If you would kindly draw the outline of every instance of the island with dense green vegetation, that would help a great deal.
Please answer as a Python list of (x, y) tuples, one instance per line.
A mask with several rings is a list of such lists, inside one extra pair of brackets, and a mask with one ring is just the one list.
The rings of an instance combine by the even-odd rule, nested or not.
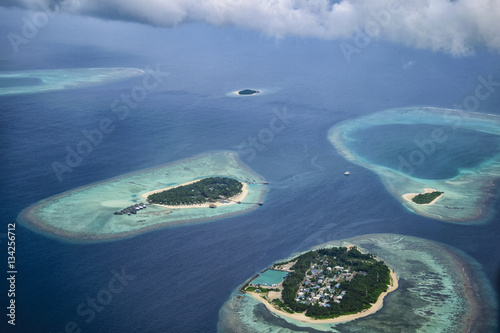
[[(282, 289), (283, 282), (277, 286), (262, 286), (266, 282), (276, 283), (292, 273), (291, 269), (299, 255), (291, 256), (264, 272), (260, 272), (256, 278), (250, 279), (247, 287), (259, 287), (253, 292), (240, 292), (242, 285), (231, 294), (219, 312), (218, 332), (223, 333), (244, 332), (248, 333), (269, 332), (349, 332), (353, 333), (372, 332), (397, 333), (403, 332), (498, 332), (498, 306), (495, 298), (490, 296), (495, 294), (493, 286), (478, 262), (464, 252), (445, 244), (401, 234), (385, 234), (377, 233), (330, 241), (307, 251), (356, 245), (362, 253), (376, 253), (376, 259), (384, 261), (391, 269), (391, 284), (388, 288), (368, 310), (354, 314), (328, 319), (315, 319), (303, 313), (291, 313), (280, 310), (273, 299), (278, 298), (278, 294), (271, 290), (260, 293), (257, 289)], [(348, 300), (349, 294), (354, 293), (361, 297), (366, 296), (366, 289), (360, 286), (356, 290), (348, 289), (339, 305)], [(359, 270), (351, 267), (349, 260), (343, 264), (338, 264), (351, 272)], [(335, 269), (333, 260), (329, 259), (328, 267)], [(377, 274), (373, 272), (372, 280), (376, 282)], [(300, 285), (297, 295), (302, 287), (306, 293), (306, 287)], [(328, 281), (331, 286), (339, 283)], [(319, 308), (323, 302), (320, 295)], [(306, 273), (310, 280), (315, 279)], [(317, 295), (322, 292), (313, 291)]]
[[(141, 170), (73, 189), (42, 200), (24, 209), (18, 216), (18, 222), (34, 231), (53, 237), (82, 243), (107, 241), (113, 239), (123, 239), (161, 228), (168, 228), (197, 223), (206, 223), (231, 216), (246, 214), (262, 205), (268, 189), (266, 180), (255, 172), (239, 159), (239, 153), (230, 151), (215, 151), (201, 154), (148, 169)], [(182, 201), (193, 202), (196, 189), (192, 187), (187, 200), (179, 200), (175, 206), (156, 204), (150, 204), (147, 200), (150, 195), (197, 182), (207, 178), (197, 186), (209, 181), (209, 177), (227, 177), (231, 179), (227, 181), (216, 181), (212, 192), (208, 186), (204, 198), (219, 198), (216, 203), (207, 202), (203, 204), (181, 205)], [(234, 196), (231, 195), (240, 191), (240, 187), (242, 192)], [(222, 200), (221, 195), (229, 196)]]
[(238, 91), (238, 95), (252, 95), (259, 94), (260, 92), (260, 91), (249, 89), (243, 89), (245, 90)]
[(357, 314), (370, 308), (388, 288), (391, 284), (391, 269), (382, 261), (376, 260), (374, 254), (365, 254), (359, 251), (356, 246), (348, 248), (344, 247), (326, 248), (308, 252), (287, 262), (275, 264), (271, 269), (276, 270), (282, 270), (288, 273), (279, 284), (265, 285), (260, 284), (256, 285), (251, 281), (243, 287), (241, 291), (257, 294), (276, 309), (290, 314), (301, 313), (312, 319), (330, 319), (352, 314)]
[(170, 205), (174, 206), (183, 205), (192, 205), (217, 202), (219, 200), (225, 200), (241, 193), (242, 192), (243, 184), (239, 181), (235, 179), (226, 177), (208, 177), (192, 183), (175, 187), (164, 191), (152, 194), (147, 197), (148, 202), (155, 204)]
[(429, 204), (442, 195), (445, 192), (438, 191), (434, 191), (432, 192), (428, 192), (419, 194), (413, 197), (412, 200), (414, 203), (421, 204)]

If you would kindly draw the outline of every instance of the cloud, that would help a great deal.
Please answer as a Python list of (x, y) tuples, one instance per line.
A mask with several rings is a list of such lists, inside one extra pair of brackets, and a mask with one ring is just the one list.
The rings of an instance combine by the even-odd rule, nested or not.
[(415, 61), (411, 60), (412, 61), (409, 61), (402, 66), (402, 68), (406, 70), (410, 69), (415, 65)]
[(340, 1), (322, 0), (149, 0), (145, 1), (127, 0), (5, 0), (4, 6), (16, 6), (37, 11), (41, 10), (41, 3), (49, 4), (52, 9), (58, 8), (63, 12), (106, 19), (132, 21), (157, 26), (176, 26), (189, 21), (202, 21), (217, 25), (233, 25), (256, 30), (274, 37), (296, 36), (329, 39), (348, 39), (362, 32), (367, 34), (370, 38), (400, 43), (413, 47), (449, 53), (456, 55), (468, 55), (478, 48), (487, 48), (500, 51), (500, 0), (377, 0), (344, 0)]

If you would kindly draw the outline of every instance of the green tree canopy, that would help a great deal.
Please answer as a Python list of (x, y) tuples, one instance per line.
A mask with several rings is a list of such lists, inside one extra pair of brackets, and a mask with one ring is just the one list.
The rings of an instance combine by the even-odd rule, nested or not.
[(208, 202), (215, 202), (220, 199), (227, 199), (241, 193), (243, 186), (243, 184), (237, 180), (226, 177), (209, 177), (193, 183), (191, 184), (177, 187), (157, 193), (148, 196), (148, 198), (152, 203), (170, 205), (187, 205), (200, 204)]

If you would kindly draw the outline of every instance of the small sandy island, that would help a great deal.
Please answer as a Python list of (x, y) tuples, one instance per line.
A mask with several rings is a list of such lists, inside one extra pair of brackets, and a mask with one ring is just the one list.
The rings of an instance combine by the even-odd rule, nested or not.
[[(264, 299), (262, 295), (254, 292), (245, 291), (245, 292), (264, 304), (269, 310), (279, 315), (303, 322), (308, 323), (324, 324), (345, 322), (368, 316), (375, 313), (381, 309), (383, 305), (383, 301), (386, 295), (398, 288), (398, 280), (397, 276), (393, 270), (391, 270), (390, 275), (391, 281), (386, 292), (381, 293), (376, 302), (372, 304), (370, 308), (355, 314), (345, 315), (330, 319), (315, 319), (307, 316), (303, 313), (289, 313), (278, 309), (269, 301), (277, 298), (281, 298), (281, 293), (283, 290), (283, 281), (278, 284), (276, 288), (280, 291), (268, 291), (268, 299)], [(293, 261), (285, 267), (281, 267), (280, 270), (289, 271), (291, 266), (297, 261)], [(346, 247), (350, 249), (354, 245), (349, 245)]]
[[(245, 197), (247, 196), (248, 192), (248, 188), (247, 183), (239, 181), (243, 184), (241, 193), (237, 195), (222, 201), (228, 201), (224, 202), (218, 201), (215, 206), (225, 206), (234, 204), (238, 202), (242, 202)], [(175, 188), (192, 184), (207, 178), (201, 178), (203, 179), (198, 179), (184, 183), (179, 185), (161, 189), (155, 190), (143, 194), (140, 196), (147, 200), (148, 196), (157, 193), (161, 192)], [(191, 205), (170, 205), (152, 204), (154, 205), (173, 209), (186, 208), (209, 208), (211, 203), (207, 202), (207, 203)]]
[[(408, 193), (401, 196), (406, 200), (414, 204), (418, 204), (412, 201), (413, 198), (421, 193)], [(444, 195), (442, 193), (441, 195), (437, 197), (432, 201), (430, 203), (424, 204), (419, 204), (417, 205), (423, 206), (434, 205), (437, 201), (439, 199)], [(423, 193), (428, 193), (437, 192), (437, 190), (430, 188), (424, 188), (424, 192)]]
[(235, 91), (232, 93), (238, 96), (250, 96), (257, 95), (263, 92), (262, 91), (262, 90), (244, 89), (243, 90)]

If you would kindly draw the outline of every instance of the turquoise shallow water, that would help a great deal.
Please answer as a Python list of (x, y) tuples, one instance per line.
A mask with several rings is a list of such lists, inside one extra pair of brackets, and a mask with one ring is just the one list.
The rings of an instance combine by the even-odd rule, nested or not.
[[(76, 240), (86, 241), (125, 237), (159, 227), (166, 227), (180, 224), (206, 221), (246, 212), (259, 207), (258, 203), (263, 200), (266, 190), (262, 177), (252, 171), (239, 160), (236, 153), (226, 151), (203, 154), (163, 166), (126, 175), (66, 192), (46, 199), (24, 210), (19, 216), (18, 221), (39, 231), (43, 231), (51, 235)], [(228, 176), (247, 183), (248, 193), (241, 203), (223, 206), (219, 206), (215, 209), (204, 207), (175, 209), (152, 205), (134, 215), (114, 215), (114, 212), (146, 200), (141, 195), (151, 191), (185, 183), (194, 180), (212, 176)]]
[(251, 284), (256, 285), (260, 284), (263, 285), (268, 285), (279, 284), (287, 274), (286, 272), (276, 270), (272, 270), (270, 269), (259, 275), (258, 277), (251, 281)]
[[(376, 164), (400, 171), (412, 177), (426, 179), (446, 179), (456, 177), (462, 169), (470, 169), (478, 167), (500, 152), (500, 136), (464, 128), (441, 125), (419, 124), (394, 124), (392, 125), (379, 125), (354, 131), (349, 136), (348, 147), (354, 152), (365, 159)], [(445, 139), (441, 142), (435, 142), (432, 138), (433, 134), (442, 132)], [(416, 161), (418, 165), (414, 165), (410, 168), (402, 166), (402, 161), (410, 162), (410, 157), (412, 162)], [(422, 155), (417, 151), (422, 151), (425, 157), (420, 163), (419, 159)]]
[(144, 74), (144, 71), (134, 68), (80, 68), (76, 69), (62, 69), (40, 70), (9, 72), (0, 72), (0, 95), (11, 95), (43, 92), (78, 88), (93, 85), (106, 83)]
[(453, 248), (442, 244), (418, 238), (392, 234), (372, 234), (348, 239), (329, 242), (313, 248), (356, 244), (363, 252), (376, 253), (379, 259), (383, 260), (396, 272), (400, 287), (386, 296), (382, 309), (372, 315), (349, 322), (333, 324), (308, 324), (272, 314), (259, 302), (250, 296), (235, 291), (220, 311), (219, 329), (220, 333), (241, 332), (320, 332), (324, 331), (335, 332), (447, 332), (490, 332), (495, 324), (497, 306), (491, 295), (491, 286), (484, 276), (479, 265), (473, 259)]
[[(399, 200), (408, 209), (418, 214), (447, 222), (462, 223), (485, 223), (494, 212), (492, 205), (497, 196), (495, 182), (500, 176), (500, 152), (498, 148), (500, 140), (500, 117), (495, 115), (468, 113), (456, 110), (432, 108), (407, 108), (382, 111), (356, 119), (343, 122), (331, 128), (328, 135), (330, 141), (341, 155), (349, 161), (369, 169), (378, 175), (387, 190)], [(403, 198), (404, 193), (421, 193), (427, 188), (445, 192), (434, 205), (418, 205)], [(367, 136), (375, 138), (364, 148), (360, 147), (368, 141)], [(397, 131), (399, 136), (394, 136), (391, 132)], [(481, 142), (480, 148), (476, 142)]]
[[(290, 122), (251, 162), (243, 152), (239, 158), (271, 183), (264, 205), (249, 213), (205, 223), (160, 229), (119, 241), (94, 244), (67, 244), (18, 225), (16, 260), (19, 264), (16, 332), (64, 332), (68, 321), (75, 321), (83, 332), (173, 332), (177, 333), (216, 332), (219, 310), (237, 286), (273, 262), (327, 241), (380, 232), (404, 234), (437, 241), (455, 246), (481, 262), (492, 284), (496, 285), (500, 263), (500, 230), (499, 217), (484, 225), (464, 226), (434, 221), (408, 211), (392, 197), (375, 174), (344, 159), (326, 139), (328, 128), (343, 121), (393, 107), (413, 105), (452, 106), (474, 92), (478, 75), (485, 77), (492, 73), (494, 83), (500, 80), (499, 55), (482, 53), (469, 57), (455, 58), (374, 41), (348, 66), (336, 42), (307, 39), (270, 39), (253, 32), (225, 25), (214, 27), (189, 23), (170, 30), (114, 21), (119, 27), (95, 26), (109, 29), (108, 37), (118, 37), (94, 43), (94, 33), (82, 42), (74, 41), (73, 30), (67, 30), (68, 39), (48, 38), (52, 33), (61, 33), (76, 17), (58, 14), (20, 53), (0, 52), (5, 70), (20, 69), (135, 67), (156, 66), (171, 73), (162, 86), (148, 97), (122, 121), (110, 108), (112, 101), (141, 84), (143, 76), (80, 89), (63, 89), (47, 93), (2, 95), (3, 137), (1, 148), (6, 163), (0, 163), (3, 223), (14, 222), (20, 210), (43, 199), (78, 187), (215, 150), (237, 150), (250, 136), (257, 137), (262, 128), (269, 128), (276, 109), (287, 108)], [(51, 167), (53, 161), (65, 161), (66, 145), (74, 146), (84, 138), (81, 131), (94, 129), (102, 117), (111, 117), (117, 127), (86, 160), (59, 183)], [(112, 270), (123, 270), (136, 278), (89, 323), (75, 311), (77, 306), (107, 288)], [(276, 94), (228, 98), (224, 93), (243, 88), (264, 88), (273, 86), (282, 88)], [(5, 32), (20, 32), (23, 16), (32, 17), (30, 12), (13, 14), (4, 12), (0, 24)], [(498, 112), (500, 90), (496, 90), (487, 101), (481, 101), (479, 112)], [(257, 308), (252, 319), (280, 320)], [(391, 317), (386, 313), (386, 321), (377, 320), (379, 326), (391, 326)], [(408, 70), (400, 68), (408, 60), (415, 60), (415, 66)], [(12, 327), (2, 320), (0, 332), (10, 332)], [(399, 309), (396, 303), (394, 315), (407, 316), (405, 308)], [(262, 332), (275, 332), (288, 323), (281, 323)], [(84, 31), (99, 22), (85, 19)], [(312, 331), (295, 325), (282, 330)], [(357, 331), (370, 333), (368, 317), (363, 328)], [(245, 325), (236, 325), (235, 331), (244, 332)], [(440, 331), (455, 333), (453, 325)], [(442, 246), (432, 248), (439, 256)], [(499, 332), (494, 328), (477, 332)], [(399, 332), (405, 332), (406, 326), (402, 323)], [(350, 169), (352, 177), (342, 175)], [(411, 323), (407, 331), (417, 326)]]

